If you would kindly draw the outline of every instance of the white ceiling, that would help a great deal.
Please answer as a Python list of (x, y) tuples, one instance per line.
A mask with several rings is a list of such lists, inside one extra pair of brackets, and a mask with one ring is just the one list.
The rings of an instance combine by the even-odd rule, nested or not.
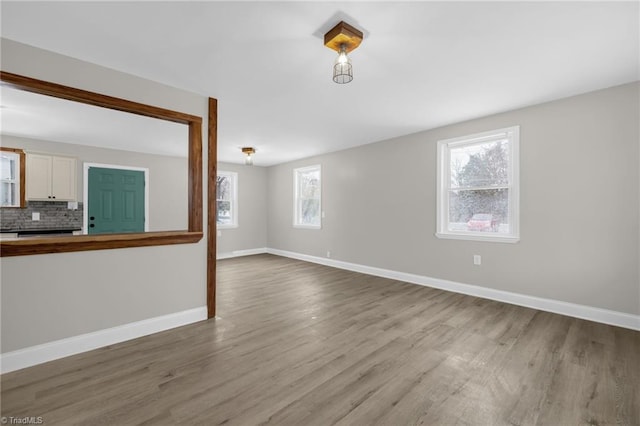
[(0, 92), (2, 108), (0, 114), (1, 130), (2, 134), (51, 141), (76, 144), (170, 156), (188, 157), (188, 125), (122, 112), (6, 87), (2, 87)]
[[(16, 2), (2, 1), (1, 36), (219, 99), (219, 161), (242, 162), (241, 146), (256, 146), (255, 164), (265, 166), (372, 142), (640, 79), (639, 2), (337, 2)], [(331, 80), (331, 68), (336, 53), (323, 46), (322, 35), (342, 19), (363, 30), (366, 36), (360, 47), (350, 55), (354, 66), (354, 82), (340, 86)]]

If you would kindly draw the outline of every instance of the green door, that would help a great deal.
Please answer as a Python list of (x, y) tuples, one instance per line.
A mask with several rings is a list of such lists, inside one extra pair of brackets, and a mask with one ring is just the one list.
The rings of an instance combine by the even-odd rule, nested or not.
[(88, 234), (95, 234), (138, 232), (145, 232), (145, 184), (143, 171), (128, 170), (94, 167), (88, 167)]

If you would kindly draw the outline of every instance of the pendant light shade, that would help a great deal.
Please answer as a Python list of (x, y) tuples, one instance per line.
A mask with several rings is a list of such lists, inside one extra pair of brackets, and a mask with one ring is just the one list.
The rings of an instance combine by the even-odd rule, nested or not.
[(339, 84), (343, 84), (351, 82), (353, 79), (353, 70), (350, 58), (347, 56), (346, 48), (342, 46), (339, 54), (335, 61), (333, 69), (333, 81)]
[(244, 147), (240, 149), (242, 150), (242, 152), (246, 155), (245, 160), (245, 165), (253, 165), (253, 159), (252, 157), (254, 153), (255, 155), (255, 149), (252, 147)]

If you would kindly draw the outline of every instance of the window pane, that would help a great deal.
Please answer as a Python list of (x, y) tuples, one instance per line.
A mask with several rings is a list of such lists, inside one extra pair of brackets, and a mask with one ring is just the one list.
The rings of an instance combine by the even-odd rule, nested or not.
[(320, 225), (320, 215), (319, 208), (320, 204), (319, 199), (302, 199), (301, 201), (300, 224), (305, 225), (312, 225), (316, 226)]
[(466, 145), (456, 148), (451, 148), (450, 155), (451, 179), (450, 184), (452, 188), (477, 187), (484, 187), (508, 185), (509, 183), (508, 165), (509, 161), (509, 145), (507, 140), (500, 140), (470, 145)]
[(237, 191), (238, 182), (237, 173), (224, 171), (218, 171), (216, 182), (216, 221), (218, 226), (230, 228), (238, 226), (238, 208)]
[(232, 220), (231, 211), (231, 201), (217, 201), (217, 224), (222, 225), (231, 224)]
[(509, 220), (509, 189), (487, 189), (485, 190), (453, 190), (449, 191), (449, 222), (448, 231), (454, 231), (493, 232), (506, 234), (510, 233)]
[(320, 194), (319, 179), (320, 170), (312, 170), (314, 171), (304, 172), (299, 174), (300, 195), (299, 193), (300, 198), (319, 198)]
[(295, 200), (294, 201), (294, 226), (321, 227), (321, 170), (319, 165), (317, 166), (312, 166), (299, 169), (294, 169)]
[(218, 175), (216, 183), (217, 184), (216, 189), (216, 198), (219, 200), (231, 200), (231, 179), (229, 179), (229, 176), (222, 176)]
[(14, 206), (18, 204), (15, 196), (16, 192), (15, 190), (16, 184), (14, 183), (2, 182), (0, 185), (0, 206)]
[(3, 153), (0, 157), (0, 180), (16, 180), (16, 172), (17, 158), (18, 158), (15, 154), (11, 154)]

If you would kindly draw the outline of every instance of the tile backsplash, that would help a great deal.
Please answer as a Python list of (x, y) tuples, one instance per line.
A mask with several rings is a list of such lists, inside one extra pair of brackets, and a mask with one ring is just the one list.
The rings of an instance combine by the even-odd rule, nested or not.
[[(3, 230), (33, 230), (56, 229), (81, 229), (83, 221), (83, 203), (78, 202), (78, 210), (69, 210), (67, 202), (27, 201), (27, 208), (0, 208), (0, 228)], [(32, 213), (40, 213), (40, 221), (32, 220)]]

